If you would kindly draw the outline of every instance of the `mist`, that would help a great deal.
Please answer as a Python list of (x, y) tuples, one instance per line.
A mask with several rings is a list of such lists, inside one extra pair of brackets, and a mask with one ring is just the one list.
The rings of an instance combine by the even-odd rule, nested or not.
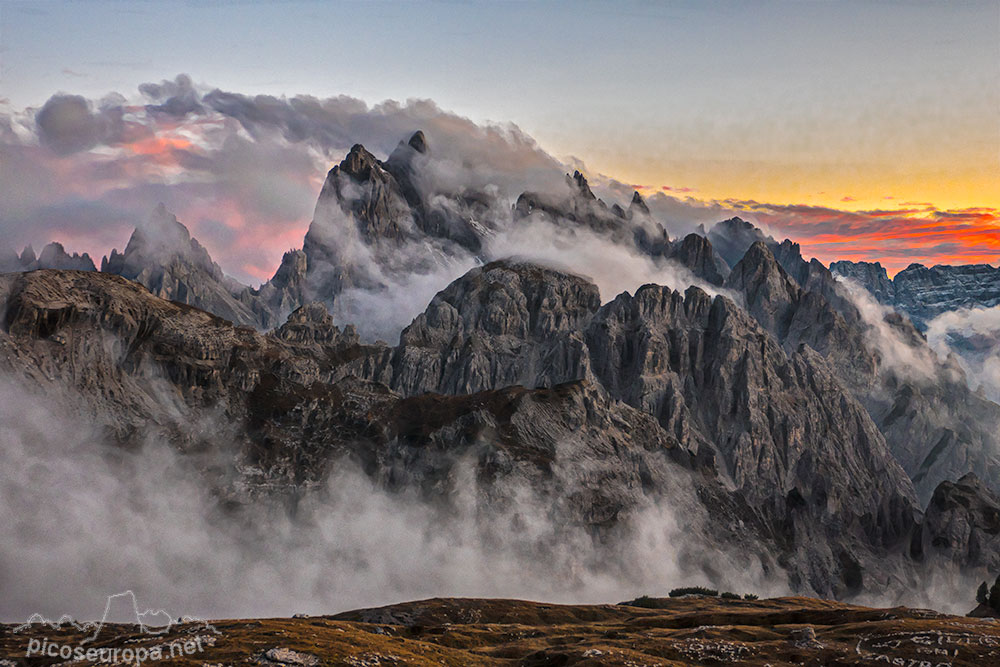
[[(171, 614), (208, 618), (321, 614), (433, 596), (491, 596), (580, 603), (614, 602), (643, 594), (663, 594), (673, 586), (703, 584), (775, 594), (785, 590), (767, 579), (748, 557), (706, 547), (697, 539), (705, 512), (680, 486), (675, 497), (650, 498), (615, 534), (601, 541), (569, 522), (556, 505), (512, 479), (497, 491), (511, 502), (488, 502), (475, 480), (471, 462), (457, 467), (453, 492), (446, 505), (430, 502), (411, 491), (388, 492), (347, 462), (339, 462), (326, 482), (304, 495), (293, 513), (281, 499), (260, 497), (235, 510), (223, 508), (196, 456), (179, 454), (170, 443), (150, 433), (141, 446), (128, 451), (107, 444), (98, 425), (82, 421), (65, 400), (31, 393), (8, 376), (0, 380), (0, 563), (4, 593), (0, 602), (0, 621), (19, 622), (36, 612), (53, 619), (65, 614), (84, 620), (99, 617), (108, 596), (131, 588), (143, 607), (164, 608)], [(575, 459), (569, 442), (554, 475), (568, 491), (587, 482), (587, 462)]]
[(486, 247), (492, 257), (514, 257), (587, 277), (598, 286), (603, 303), (607, 303), (623, 292), (634, 293), (639, 287), (651, 283), (666, 286), (681, 292), (693, 284), (711, 295), (724, 294), (738, 303), (742, 303), (742, 297), (729, 290), (723, 290), (698, 278), (687, 268), (675, 261), (656, 259), (622, 243), (617, 243), (584, 227), (573, 228), (566, 224), (556, 225), (536, 214), (487, 240)]
[(835, 277), (845, 294), (857, 308), (866, 327), (865, 334), (866, 343), (879, 353), (882, 367), (896, 372), (900, 377), (922, 382), (931, 382), (935, 380), (940, 367), (938, 358), (934, 351), (925, 344), (914, 344), (899, 327), (891, 325), (887, 318), (896, 312), (892, 307), (881, 304), (862, 286), (854, 280), (840, 276)]
[(1000, 306), (988, 308), (961, 309), (943, 313), (929, 322), (926, 333), (929, 345), (941, 355), (953, 353), (966, 372), (970, 388), (981, 392), (992, 401), (1000, 403)]

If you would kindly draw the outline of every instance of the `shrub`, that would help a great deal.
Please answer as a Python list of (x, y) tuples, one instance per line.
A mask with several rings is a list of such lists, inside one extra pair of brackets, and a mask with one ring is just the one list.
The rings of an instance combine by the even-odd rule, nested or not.
[(723, 599), (732, 600), (737, 600), (741, 599), (739, 595), (731, 592), (724, 592), (719, 596)]
[(758, 600), (758, 595), (757, 595), (753, 593), (746, 593), (743, 597), (744, 600), (750, 600), (748, 601)]
[(699, 595), (715, 597), (719, 595), (718, 590), (697, 586), (693, 587), (689, 587), (675, 588), (669, 592), (669, 597), (680, 597), (686, 595)]
[(625, 605), (630, 606), (654, 609), (659, 608), (659, 604), (656, 599), (647, 595), (643, 595), (629, 602), (624, 603)]

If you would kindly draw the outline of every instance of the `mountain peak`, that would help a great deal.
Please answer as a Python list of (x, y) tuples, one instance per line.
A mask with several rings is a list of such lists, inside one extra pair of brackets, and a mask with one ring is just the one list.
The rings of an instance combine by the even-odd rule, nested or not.
[(759, 240), (752, 243), (744, 255), (734, 267), (726, 282), (726, 287), (747, 293), (756, 291), (762, 284), (769, 284), (772, 288), (782, 284), (782, 289), (791, 290), (784, 285), (791, 282), (786, 273), (780, 265), (766, 242)]
[(95, 271), (96, 267), (87, 252), (80, 255), (76, 253), (70, 254), (66, 252), (64, 246), (58, 242), (49, 242), (42, 250), (38, 258), (37, 264), (38, 268), (71, 269), (89, 271)]
[(37, 259), (37, 257), (32, 245), (29, 245), (24, 248), (19, 258), (21, 264), (26, 265), (34, 263)]
[(427, 152), (428, 148), (426, 138), (424, 134), (421, 130), (418, 130), (409, 138), (408, 145), (419, 153), (424, 154)]
[(375, 156), (371, 153), (361, 144), (355, 144), (339, 166), (340, 171), (351, 176), (357, 180), (367, 180), (369, 177), (373, 168), (379, 167), (379, 162)]
[(567, 178), (571, 187), (575, 189), (580, 194), (589, 199), (596, 199), (596, 197), (590, 189), (587, 179), (579, 170), (575, 170), (572, 176)]
[(737, 216), (735, 216), (714, 224), (708, 232), (708, 238), (727, 264), (734, 267), (743, 257), (755, 241), (774, 242), (771, 238), (753, 224)]
[(634, 191), (632, 199), (630, 204), (629, 209), (641, 212), (649, 215), (650, 211), (644, 199), (638, 191)]
[(186, 226), (179, 222), (175, 215), (168, 210), (161, 201), (155, 208), (148, 219), (136, 227), (126, 247), (125, 253), (142, 249), (148, 252), (184, 252), (191, 243), (192, 238)]
[(756, 265), (762, 263), (772, 263), (777, 264), (773, 254), (767, 244), (763, 240), (758, 240), (752, 243), (744, 256), (743, 260), (750, 264)]

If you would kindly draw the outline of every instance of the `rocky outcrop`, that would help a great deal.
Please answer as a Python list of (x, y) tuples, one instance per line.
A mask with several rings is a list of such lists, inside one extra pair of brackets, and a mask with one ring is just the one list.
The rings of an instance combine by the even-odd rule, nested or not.
[(704, 236), (692, 233), (677, 242), (664, 254), (690, 270), (696, 276), (713, 285), (722, 286), (730, 273), (730, 269), (721, 259), (714, 249), (710, 241)]
[(942, 313), (960, 308), (1000, 306), (1000, 269), (986, 264), (957, 266), (939, 265), (928, 268), (919, 264), (912, 264), (895, 275), (893, 282), (896, 294), (894, 305), (904, 311), (920, 326)]
[(499, 260), (472, 271), (435, 296), (424, 313), (403, 331), (394, 365), (392, 386), (406, 395), (430, 391), (451, 394), (464, 394), (518, 384), (530, 387), (546, 386), (587, 377), (589, 373), (580, 330), (599, 308), (601, 303), (598, 288), (584, 279), (537, 266)]
[[(777, 260), (765, 242), (757, 240), (735, 266), (725, 282), (726, 287), (744, 295), (747, 309), (762, 326), (771, 333), (789, 350), (796, 350), (802, 345), (807, 345), (828, 359), (837, 369), (838, 374), (848, 387), (862, 391), (869, 386), (877, 368), (877, 357), (866, 345), (862, 330), (854, 326), (819, 293), (803, 289)], [(809, 265), (803, 262), (804, 268), (799, 275), (814, 276)], [(861, 318), (854, 314), (855, 321)]]
[(888, 304), (894, 304), (896, 300), (895, 286), (893, 282), (888, 276), (886, 269), (878, 262), (855, 262), (846, 260), (832, 262), (829, 267), (832, 273), (855, 281), (868, 290), (876, 299), (879, 303)]
[(932, 562), (950, 561), (964, 568), (982, 568), (989, 572), (1000, 570), (1000, 498), (986, 487), (974, 473), (968, 473), (956, 482), (942, 482), (936, 489), (927, 507), (921, 529), (915, 533), (911, 549), (916, 557)]

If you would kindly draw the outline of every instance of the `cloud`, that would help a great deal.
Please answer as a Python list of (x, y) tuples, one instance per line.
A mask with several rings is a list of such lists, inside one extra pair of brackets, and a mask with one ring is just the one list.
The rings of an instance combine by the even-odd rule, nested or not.
[(936, 355), (928, 346), (910, 341), (901, 329), (889, 323), (895, 313), (894, 308), (878, 303), (870, 293), (860, 284), (849, 278), (837, 276), (837, 280), (844, 293), (856, 306), (866, 327), (864, 334), (866, 341), (870, 347), (878, 352), (881, 367), (895, 372), (898, 376), (911, 380), (924, 383), (931, 383), (937, 381), (940, 368)]
[[(788, 589), (767, 578), (750, 554), (725, 554), (696, 538), (708, 519), (684, 477), (671, 484), (671, 496), (649, 501), (633, 513), (628, 528), (599, 540), (565, 516), (559, 503), (516, 480), (490, 488), (494, 502), (486, 502), (471, 460), (457, 463), (448, 484), (454, 488), (448, 508), (410, 491), (389, 492), (345, 461), (339, 462), (329, 481), (300, 498), (293, 516), (280, 500), (264, 496), (224, 510), (195, 454), (178, 454), (170, 443), (150, 433), (141, 445), (127, 450), (105, 443), (100, 425), (72, 414), (73, 401), (34, 395), (9, 377), (0, 377), (0, 538), (0, 569), (4, 574), (4, 594), (0, 599), (0, 621), (21, 622), (33, 613), (89, 619), (100, 616), (107, 595), (132, 588), (142, 604), (184, 615), (238, 618), (322, 614), (434, 596), (515, 597), (563, 602), (607, 603), (694, 582), (777, 595)], [(559, 443), (551, 481), (565, 498), (601, 479), (599, 462), (580, 460), (572, 442)], [(233, 456), (220, 438), (220, 466), (230, 474)], [(206, 419), (201, 427), (228, 434), (228, 424)], [(177, 418), (194, 422), (181, 404)]]
[(164, 80), (158, 84), (154, 83), (144, 83), (139, 86), (139, 91), (155, 103), (147, 106), (147, 110), (154, 113), (161, 113), (171, 116), (182, 118), (190, 114), (198, 114), (205, 111), (200, 101), (200, 95), (196, 90), (189, 76), (185, 74), (180, 74), (172, 81)]
[[(269, 278), (285, 250), (300, 244), (326, 170), (358, 142), (384, 158), (417, 128), (425, 131), (431, 150), (424, 158), (417, 185), (425, 195), (488, 192), (502, 209), (523, 191), (559, 191), (564, 171), (586, 166), (571, 158), (556, 160), (515, 124), (479, 124), (442, 109), (430, 100), (387, 101), (373, 105), (349, 96), (330, 97), (249, 95), (199, 84), (183, 73), (172, 79), (141, 84), (132, 99), (113, 92), (98, 101), (60, 92), (39, 108), (0, 115), (0, 215), (7, 245), (16, 251), (29, 243), (39, 247), (51, 240), (61, 240), (69, 249), (99, 257), (126, 242), (128, 232), (162, 200), (191, 230), (229, 274), (252, 285)], [(891, 274), (916, 260), (925, 264), (995, 262), (1000, 258), (1000, 212), (987, 208), (941, 211), (922, 203), (905, 202), (892, 210), (850, 211), (802, 205), (780, 205), (748, 200), (706, 200), (693, 198), (694, 188), (669, 185), (643, 188), (651, 211), (674, 238), (737, 214), (801, 243), (804, 254), (827, 262), (837, 259), (880, 260)], [(627, 205), (637, 187), (597, 174), (588, 174), (595, 191), (609, 202)]]
[(721, 290), (697, 278), (690, 270), (674, 261), (657, 261), (624, 244), (618, 244), (585, 228), (573, 228), (567, 224), (557, 225), (536, 218), (529, 223), (516, 225), (490, 239), (486, 247), (491, 257), (512, 257), (546, 265), (561, 270), (587, 277), (597, 285), (603, 302), (608, 302), (623, 292), (633, 293), (642, 285), (654, 283), (682, 292), (693, 284), (713, 296), (721, 293), (740, 304), (744, 300), (729, 290)]
[(64, 155), (88, 149), (100, 144), (114, 142), (123, 130), (122, 113), (121, 108), (102, 109), (95, 113), (90, 102), (80, 95), (53, 95), (38, 112), (35, 118), (40, 142), (58, 154)]
[(943, 313), (929, 322), (926, 333), (928, 344), (941, 355), (955, 354), (965, 371), (971, 388), (980, 391), (993, 401), (1000, 402), (1000, 305), (989, 308), (961, 309)]

